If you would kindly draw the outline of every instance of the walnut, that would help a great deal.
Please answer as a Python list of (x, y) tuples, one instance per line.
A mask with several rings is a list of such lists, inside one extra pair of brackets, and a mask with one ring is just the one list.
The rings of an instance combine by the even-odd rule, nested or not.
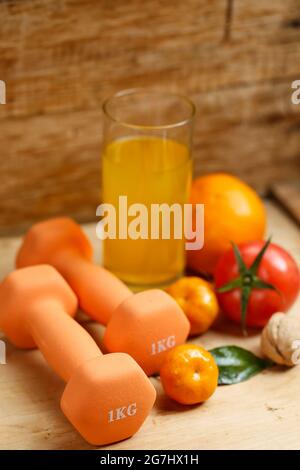
[(293, 366), (300, 362), (300, 316), (293, 315), (289, 315), (279, 312), (272, 316), (262, 332), (261, 341), (261, 349), (263, 354), (268, 358), (280, 365)]

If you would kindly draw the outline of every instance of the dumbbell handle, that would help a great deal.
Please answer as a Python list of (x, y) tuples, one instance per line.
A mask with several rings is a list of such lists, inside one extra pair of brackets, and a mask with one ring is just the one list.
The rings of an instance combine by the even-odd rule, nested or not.
[(63, 380), (67, 382), (77, 367), (91, 359), (101, 356), (102, 354), (96, 343), (86, 331), (72, 318), (64, 311), (60, 303), (54, 299), (44, 298), (46, 299), (38, 299), (31, 307), (27, 316), (27, 326), (37, 346), (50, 366)]
[(91, 317), (96, 321), (104, 325), (107, 325), (115, 309), (127, 298), (133, 294), (123, 282), (119, 280), (116, 276), (100, 266), (95, 265), (90, 261), (85, 259), (75, 252), (66, 250), (58, 253), (52, 261), (57, 270), (62, 274), (78, 297), (81, 308)]

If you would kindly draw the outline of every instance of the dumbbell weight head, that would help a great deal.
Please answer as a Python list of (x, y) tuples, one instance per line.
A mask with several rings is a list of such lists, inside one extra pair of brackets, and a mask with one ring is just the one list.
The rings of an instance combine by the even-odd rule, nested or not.
[(88, 361), (78, 368), (68, 381), (61, 400), (61, 407), (64, 413), (75, 428), (77, 428), (85, 439), (93, 445), (104, 445), (128, 438), (137, 432), (150, 412), (156, 396), (154, 387), (138, 365), (130, 356), (124, 353), (112, 353)]
[(36, 223), (29, 229), (25, 236), (21, 247), (17, 255), (16, 264), (17, 268), (46, 263), (52, 264), (56, 264), (57, 257), (61, 257), (62, 253), (67, 250), (75, 252), (87, 260), (91, 260), (93, 252), (92, 246), (79, 225), (70, 218), (66, 217), (60, 217)]
[(115, 311), (106, 329), (104, 336), (104, 342), (106, 349), (112, 352), (125, 351), (133, 357), (143, 368), (147, 375), (151, 375), (159, 370), (164, 357), (168, 350), (176, 345), (184, 342), (190, 329), (190, 325), (176, 301), (165, 292), (158, 289), (153, 289), (138, 293), (124, 300)]
[(38, 271), (34, 269), (21, 269), (8, 274), (0, 286), (0, 303), (1, 307), (0, 314), (0, 328), (15, 346), (24, 349), (30, 349), (36, 347), (35, 343), (28, 328), (28, 319), (25, 314), (28, 307), (33, 305), (35, 301), (41, 298), (52, 298), (55, 291), (55, 297), (62, 306), (63, 310), (72, 317), (75, 317), (77, 306), (77, 298), (69, 286), (57, 272), (55, 269), (48, 265), (40, 265)]

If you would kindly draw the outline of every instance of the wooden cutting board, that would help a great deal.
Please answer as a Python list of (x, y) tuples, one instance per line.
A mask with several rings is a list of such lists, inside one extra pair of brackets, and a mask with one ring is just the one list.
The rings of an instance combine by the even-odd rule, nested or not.
[(300, 226), (300, 181), (298, 180), (296, 181), (278, 182), (273, 184), (271, 188), (272, 192), (275, 197), (297, 222)]
[[(189, 407), (179, 406), (164, 395), (158, 378), (151, 379), (157, 390), (158, 396), (155, 406), (142, 428), (133, 438), (105, 448), (108, 449), (300, 449), (300, 366), (289, 370), (275, 369), (266, 371), (242, 384), (218, 388), (216, 392), (210, 400), (201, 406)], [(62, 381), (51, 372), (38, 351), (20, 352), (7, 343), (7, 364), (0, 367), (0, 449), (87, 449), (92, 448), (78, 435), (59, 410), (59, 400), (64, 388)], [(273, 235), (273, 240), (287, 248), (300, 263), (300, 230), (290, 218), (272, 203), (268, 202), (269, 225), (268, 232)], [(214, 329), (193, 341), (208, 348), (231, 344), (240, 345), (259, 354), (259, 335), (253, 332), (245, 339), (241, 337), (237, 328), (221, 320)], [(5, 238), (0, 240), (0, 271), (1, 277), (12, 269), (14, 256), (20, 240)], [(102, 329), (93, 323), (84, 323), (90, 332), (101, 342)], [(98, 257), (102, 248), (94, 235), (94, 226), (85, 226), (87, 233), (93, 238)], [(292, 308), (300, 313), (300, 301)]]

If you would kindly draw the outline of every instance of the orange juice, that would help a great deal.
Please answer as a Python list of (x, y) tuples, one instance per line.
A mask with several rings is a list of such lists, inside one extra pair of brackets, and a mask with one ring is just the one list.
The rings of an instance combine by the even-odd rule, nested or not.
[[(174, 140), (149, 136), (124, 138), (116, 140), (106, 146), (103, 156), (103, 202), (114, 205), (118, 217), (118, 208), (119, 196), (127, 196), (128, 206), (135, 203), (145, 204), (149, 211), (152, 203), (160, 204), (165, 203), (170, 205), (176, 203), (182, 205), (187, 202), (191, 177), (191, 159), (188, 147)], [(108, 239), (104, 240), (103, 253), (104, 265), (129, 285), (145, 287), (160, 285), (170, 282), (179, 277), (184, 270), (185, 260), (184, 239), (174, 239), (173, 231), (171, 226), (171, 239)]]

